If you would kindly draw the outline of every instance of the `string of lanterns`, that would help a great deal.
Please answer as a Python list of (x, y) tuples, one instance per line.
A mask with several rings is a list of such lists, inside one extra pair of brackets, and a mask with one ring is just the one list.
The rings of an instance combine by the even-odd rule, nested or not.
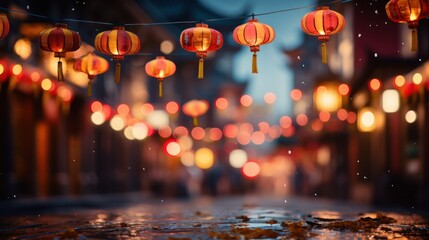
[[(121, 67), (120, 62), (127, 55), (137, 54), (140, 50), (140, 40), (136, 34), (125, 30), (124, 26), (115, 26), (112, 30), (101, 32), (95, 38), (94, 43), (95, 49), (99, 52), (111, 56), (116, 62), (115, 81), (119, 84)], [(346, 24), (344, 18), (340, 13), (331, 10), (326, 5), (306, 14), (301, 18), (301, 28), (305, 33), (317, 36), (322, 43), (321, 48), (322, 62), (327, 64), (326, 43), (331, 35), (340, 32)], [(209, 52), (219, 50), (223, 44), (223, 37), (220, 32), (201, 22), (194, 27), (186, 29), (180, 34), (180, 43), (183, 49), (190, 52), (195, 52), (199, 58), (198, 79), (204, 78), (204, 59)], [(75, 51), (80, 47), (81, 39), (78, 33), (67, 28), (65, 24), (58, 23), (55, 27), (44, 30), (40, 33), (40, 49), (47, 51), (54, 52), (55, 56), (59, 59), (57, 68), (58, 72), (57, 77), (59, 81), (64, 81), (61, 59), (65, 57), (65, 53)], [(252, 73), (258, 73), (256, 54), (259, 50), (261, 45), (268, 44), (274, 40), (275, 32), (272, 27), (261, 23), (253, 17), (258, 14), (251, 14), (252, 18), (246, 23), (236, 27), (233, 33), (233, 38), (238, 44), (250, 47), (250, 51), (253, 52), (252, 63)], [(416, 29), (419, 20), (429, 16), (429, 4), (422, 0), (391, 0), (386, 5), (386, 11), (390, 19), (395, 22), (407, 22), (413, 36), (412, 51), (417, 49)], [(75, 69), (88, 74), (88, 95), (91, 95), (91, 80), (97, 75), (107, 71), (108, 65), (106, 60), (89, 53), (86, 57), (92, 60), (83, 59), (76, 60)], [(176, 68), (173, 62), (159, 56), (154, 63), (148, 63), (145, 68), (147, 74), (158, 79), (159, 83), (159, 96), (162, 97), (162, 80), (175, 72)], [(205, 113), (209, 107), (199, 107), (205, 104), (193, 104), (185, 109), (195, 109), (190, 113), (184, 113), (194, 118), (194, 124), (198, 125), (197, 117)], [(0, 14), (0, 39), (4, 38), (9, 34), (10, 24), (5, 14)]]

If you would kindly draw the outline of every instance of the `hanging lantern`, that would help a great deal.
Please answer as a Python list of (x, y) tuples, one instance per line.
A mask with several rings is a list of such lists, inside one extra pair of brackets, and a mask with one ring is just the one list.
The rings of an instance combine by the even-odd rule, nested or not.
[(403, 23), (408, 23), (408, 27), (412, 33), (412, 40), (411, 51), (417, 51), (418, 43), (417, 28), (419, 24), (419, 20), (429, 17), (429, 2), (426, 0), (392, 0), (387, 3), (385, 7), (387, 15), (392, 22)]
[(327, 62), (326, 42), (329, 41), (329, 36), (336, 33), (340, 32), (344, 28), (345, 24), (345, 20), (343, 16), (339, 13), (329, 9), (329, 7), (324, 6), (314, 11), (305, 14), (301, 21), (301, 27), (304, 32), (310, 35), (317, 36), (319, 41), (322, 42), (321, 47), (322, 59), (322, 63), (326, 64)]
[(63, 58), (66, 56), (66, 52), (70, 52), (75, 51), (80, 47), (81, 43), (81, 39), (78, 33), (74, 31), (68, 29), (66, 24), (56, 24), (54, 28), (50, 28), (45, 30), (40, 33), (39, 38), (39, 45), (41, 49), (47, 51), (54, 52), (54, 56), (58, 58), (57, 76), (59, 81), (64, 81), (64, 77), (63, 75), (61, 58)]
[(258, 73), (257, 64), (257, 57), (256, 52), (258, 52), (260, 48), (260, 45), (267, 44), (273, 41), (275, 37), (275, 32), (271, 26), (265, 24), (259, 23), (257, 19), (251, 19), (247, 23), (243, 24), (235, 28), (233, 35), (233, 39), (239, 44), (250, 47), (250, 51), (253, 52), (252, 65), (252, 73)]
[(90, 96), (92, 95), (92, 79), (97, 75), (101, 74), (105, 72), (109, 69), (109, 65), (108, 61), (103, 58), (98, 56), (92, 52), (76, 60), (74, 64), (74, 70), (86, 73), (88, 76), (88, 80), (87, 95)]
[(159, 83), (159, 96), (162, 97), (163, 93), (162, 82), (164, 78), (170, 76), (174, 74), (176, 70), (176, 65), (171, 61), (170, 60), (166, 60), (164, 56), (158, 56), (153, 60), (148, 62), (145, 66), (145, 70), (146, 72), (149, 76), (157, 78)]
[(186, 50), (192, 52), (196, 52), (197, 57), (200, 57), (199, 64), (198, 78), (202, 79), (204, 75), (203, 72), (204, 59), (208, 52), (217, 50), (221, 48), (223, 44), (223, 38), (221, 33), (216, 30), (209, 28), (207, 24), (196, 24), (196, 27), (186, 29), (181, 33), (180, 38), (180, 43), (182, 47)]
[(113, 29), (113, 30), (101, 32), (96, 36), (94, 45), (97, 50), (98, 51), (104, 54), (111, 55), (113, 59), (117, 61), (116, 66), (115, 78), (115, 82), (119, 83), (120, 79), (120, 72), (121, 66), (119, 61), (123, 60), (125, 55), (134, 54), (138, 53), (140, 49), (140, 40), (137, 35), (131, 32), (124, 30), (124, 27), (118, 26)]
[(5, 38), (9, 33), (10, 28), (10, 24), (8, 19), (6, 15), (1, 13), (0, 16), (0, 40)]
[(203, 100), (191, 100), (183, 105), (182, 110), (186, 115), (193, 117), (193, 122), (194, 126), (198, 126), (198, 117), (206, 113), (209, 107), (209, 105), (207, 101)]

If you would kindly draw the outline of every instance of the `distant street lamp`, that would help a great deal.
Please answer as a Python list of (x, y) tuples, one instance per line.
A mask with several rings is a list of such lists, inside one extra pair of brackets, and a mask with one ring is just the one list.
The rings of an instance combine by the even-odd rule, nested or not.
[(320, 85), (315, 89), (313, 97), (316, 109), (317, 110), (319, 111), (334, 112), (341, 108), (342, 104), (342, 97), (338, 91), (338, 85), (334, 83), (325, 83)]
[(357, 126), (359, 131), (364, 132), (373, 132), (376, 128), (376, 115), (373, 108), (367, 107), (360, 110), (359, 109), (358, 115), (358, 119)]
[(398, 91), (393, 89), (387, 89), (389, 90), (385, 90), (382, 94), (382, 100), (381, 104), (384, 112), (388, 113), (392, 113), (397, 112), (400, 106), (400, 97)]

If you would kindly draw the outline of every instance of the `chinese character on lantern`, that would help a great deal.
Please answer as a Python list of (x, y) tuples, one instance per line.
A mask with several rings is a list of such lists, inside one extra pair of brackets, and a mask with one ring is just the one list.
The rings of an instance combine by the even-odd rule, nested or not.
[(195, 52), (198, 57), (200, 57), (199, 64), (198, 78), (201, 79), (204, 77), (203, 70), (204, 63), (204, 59), (207, 55), (208, 52), (217, 50), (221, 48), (223, 44), (223, 38), (221, 33), (216, 30), (209, 28), (207, 24), (201, 24), (196, 24), (196, 27), (186, 29), (181, 33), (180, 38), (180, 43), (182, 47), (186, 50), (191, 52)]

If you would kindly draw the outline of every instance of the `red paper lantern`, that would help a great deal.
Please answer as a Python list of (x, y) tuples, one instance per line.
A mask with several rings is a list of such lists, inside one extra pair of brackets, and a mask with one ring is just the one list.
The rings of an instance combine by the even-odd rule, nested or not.
[(146, 72), (149, 76), (157, 78), (157, 79), (159, 83), (159, 96), (162, 97), (162, 82), (164, 78), (170, 76), (174, 74), (176, 70), (176, 66), (172, 61), (168, 60), (163, 56), (158, 56), (153, 60), (148, 62), (145, 66), (145, 70)]
[(426, 0), (392, 0), (387, 3), (385, 7), (387, 15), (392, 22), (404, 23), (408, 23), (408, 27), (412, 32), (412, 43), (411, 50), (416, 52), (418, 47), (417, 28), (419, 24), (419, 20), (429, 17), (429, 2)]
[(54, 56), (59, 58), (58, 65), (58, 81), (64, 81), (64, 77), (63, 75), (61, 58), (63, 58), (66, 56), (66, 52), (70, 52), (78, 50), (81, 44), (81, 39), (78, 33), (74, 31), (68, 29), (66, 24), (56, 24), (54, 28), (50, 28), (45, 30), (40, 33), (39, 38), (39, 45), (41, 49), (47, 51), (54, 52)]
[(119, 61), (123, 60), (125, 55), (135, 54), (139, 52), (140, 48), (140, 40), (137, 35), (131, 32), (124, 30), (124, 27), (118, 26), (113, 29), (113, 30), (101, 32), (96, 36), (94, 45), (97, 50), (98, 51), (104, 54), (111, 55), (114, 60), (117, 60), (115, 76), (115, 81), (118, 83), (120, 80), (120, 70), (121, 66)]
[(183, 105), (182, 107), (182, 111), (187, 115), (193, 117), (193, 120), (194, 126), (198, 126), (198, 117), (206, 113), (209, 107), (209, 105), (207, 101), (203, 100), (191, 100)]
[(74, 69), (77, 71), (83, 72), (87, 74), (88, 76), (88, 82), (87, 95), (90, 96), (92, 95), (92, 79), (97, 75), (101, 74), (105, 72), (109, 69), (109, 65), (108, 61), (103, 58), (98, 56), (92, 52), (76, 60), (74, 64)]
[(8, 19), (6, 15), (4, 14), (0, 14), (0, 40), (5, 38), (9, 33), (10, 29), (10, 24)]
[(201, 79), (203, 78), (203, 69), (204, 59), (208, 52), (217, 50), (221, 48), (223, 44), (223, 37), (221, 33), (216, 30), (209, 28), (207, 24), (196, 24), (196, 27), (186, 29), (181, 33), (180, 38), (180, 43), (182, 47), (186, 50), (191, 52), (195, 52), (198, 57), (200, 57), (199, 64), (198, 78)]
[(267, 44), (273, 41), (275, 37), (275, 32), (271, 26), (265, 24), (259, 23), (257, 19), (251, 19), (246, 23), (236, 27), (233, 33), (233, 39), (239, 44), (250, 47), (250, 51), (253, 52), (252, 65), (252, 73), (258, 73), (257, 66), (257, 57), (256, 52), (258, 52), (260, 48), (260, 45)]
[(330, 35), (340, 32), (344, 28), (345, 24), (345, 20), (343, 16), (339, 13), (328, 9), (330, 8), (325, 6), (319, 8), (315, 11), (310, 12), (304, 15), (301, 21), (301, 27), (304, 32), (310, 35), (318, 36), (318, 40), (322, 42), (321, 47), (322, 51), (322, 63), (326, 64), (327, 62), (326, 43), (329, 39)]

